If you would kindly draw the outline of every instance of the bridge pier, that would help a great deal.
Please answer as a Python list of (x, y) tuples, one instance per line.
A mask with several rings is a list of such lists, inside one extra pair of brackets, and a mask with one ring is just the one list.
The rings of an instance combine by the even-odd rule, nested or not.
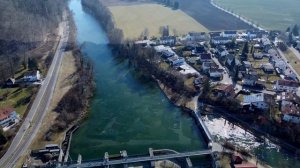
[[(154, 157), (154, 153), (152, 148), (149, 148), (149, 154), (151, 158)], [(151, 167), (155, 167), (155, 161), (151, 161)]]
[[(121, 151), (120, 152), (120, 153), (124, 160), (127, 160), (128, 154), (127, 156), (127, 151), (125, 150)], [(128, 168), (128, 164), (124, 164), (124, 168)]]
[(80, 167), (82, 161), (82, 157), (79, 153), (77, 161), (77, 168), (81, 168)]
[(192, 168), (193, 167), (190, 157), (186, 157), (186, 161), (187, 165), (188, 168)]

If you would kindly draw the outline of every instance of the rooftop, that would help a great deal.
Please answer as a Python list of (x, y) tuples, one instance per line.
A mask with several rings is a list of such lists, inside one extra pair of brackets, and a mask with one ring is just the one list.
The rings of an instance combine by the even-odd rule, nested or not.
[(1, 108), (0, 111), (0, 120), (2, 120), (8, 117), (11, 113), (15, 111), (13, 108), (9, 107), (5, 108)]
[(278, 85), (286, 86), (293, 87), (299, 87), (299, 83), (295, 81), (289, 80), (278, 80)]

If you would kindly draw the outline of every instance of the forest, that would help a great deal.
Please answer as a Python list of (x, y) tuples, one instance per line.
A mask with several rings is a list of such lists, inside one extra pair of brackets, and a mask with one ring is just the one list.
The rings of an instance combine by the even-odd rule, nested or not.
[[(4, 82), (8, 78), (13, 76), (14, 74), (24, 62), (25, 60), (25, 53), (30, 50), (35, 48), (41, 45), (45, 42), (47, 35), (55, 33), (54, 32), (62, 18), (63, 9), (66, 7), (67, 1), (63, 0), (0, 0), (0, 69), (0, 84)], [(29, 55), (26, 59), (28, 59)]]

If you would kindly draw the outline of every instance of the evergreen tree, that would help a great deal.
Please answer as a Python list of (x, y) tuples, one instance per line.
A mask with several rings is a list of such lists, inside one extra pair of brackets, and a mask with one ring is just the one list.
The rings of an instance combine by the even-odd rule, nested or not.
[(180, 2), (176, 1), (175, 0), (174, 7), (175, 10), (179, 8), (179, 3)]
[(293, 30), (292, 31), (294, 36), (299, 36), (299, 26), (296, 24), (293, 28)]

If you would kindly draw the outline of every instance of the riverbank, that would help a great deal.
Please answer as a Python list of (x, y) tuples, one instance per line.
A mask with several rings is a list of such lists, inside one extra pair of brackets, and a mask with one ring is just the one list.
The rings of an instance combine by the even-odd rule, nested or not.
[[(60, 68), (58, 74), (57, 84), (55, 86), (53, 93), (53, 97), (51, 100), (48, 110), (40, 128), (33, 142), (30, 146), (27, 152), (30, 155), (31, 150), (44, 148), (43, 147), (48, 144), (60, 144), (62, 147), (62, 143), (67, 136), (65, 135), (68, 130), (69, 129), (78, 124), (86, 117), (89, 106), (89, 100), (92, 96), (92, 92), (94, 88), (91, 66), (90, 62), (87, 60), (79, 50), (76, 40), (76, 27), (72, 17), (72, 13), (68, 10), (68, 19), (70, 30), (70, 35)], [(19, 161), (18, 165), (29, 162), (24, 158), (31, 158), (28, 156), (23, 156)], [(40, 163), (40, 160), (31, 159), (30, 164)], [(80, 78), (85, 77), (84, 81)], [(78, 96), (82, 99), (77, 99)], [(81, 92), (85, 89), (84, 93)]]

